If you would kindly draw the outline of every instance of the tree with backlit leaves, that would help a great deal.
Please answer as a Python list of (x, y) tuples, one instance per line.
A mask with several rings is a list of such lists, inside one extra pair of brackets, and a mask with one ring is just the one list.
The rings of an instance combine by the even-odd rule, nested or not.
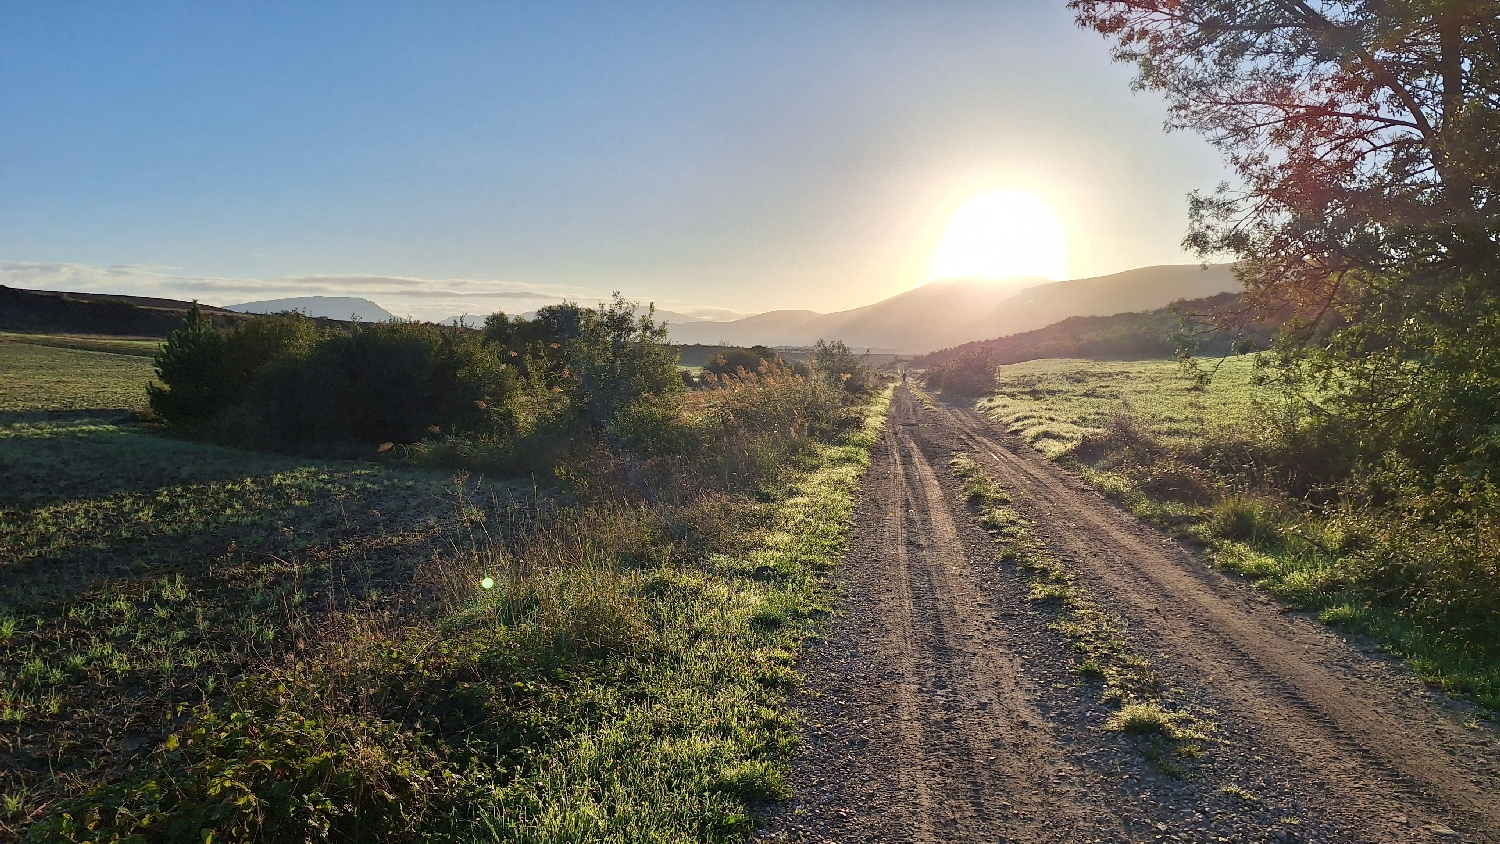
[(1196, 130), (1222, 150), (1238, 177), (1238, 185), (1191, 196), (1187, 245), (1205, 257), (1228, 255), (1239, 260), (1251, 318), (1278, 312), (1295, 316), (1282, 349), (1287, 370), (1316, 375), (1321, 408), (1350, 427), (1360, 460), (1395, 460), (1427, 477), (1459, 466), (1467, 476), (1488, 476), (1500, 453), (1500, 117), (1500, 3), (1495, 0), (1308, 2), (1301, 0), (1072, 0), (1078, 22), (1112, 39), (1116, 58), (1137, 65), (1136, 87), (1163, 93), (1169, 104), (1168, 128)]

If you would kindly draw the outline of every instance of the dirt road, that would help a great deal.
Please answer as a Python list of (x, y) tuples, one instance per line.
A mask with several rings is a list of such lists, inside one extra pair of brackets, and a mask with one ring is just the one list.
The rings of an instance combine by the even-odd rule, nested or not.
[[(806, 749), (795, 772), (798, 797), (769, 817), (762, 836), (774, 840), (873, 842), (1024, 841), (1500, 841), (1500, 752), (1494, 732), (1423, 688), (1398, 663), (1362, 650), (1312, 620), (1291, 614), (1131, 517), (969, 410), (923, 403), (901, 387), (868, 474), (855, 538), (842, 579), (844, 609), (809, 658)], [(954, 452), (966, 452), (1007, 489), (1053, 555), (1096, 603), (1119, 617), (1132, 644), (1171, 689), (1173, 701), (1209, 716), (1216, 738), (1175, 777), (1161, 772), (1130, 739), (1102, 728), (1111, 710), (1100, 703), (1098, 685), (1078, 675), (1068, 640), (1054, 628), (1055, 612), (1026, 599), (1026, 579), (1005, 562), (966, 506), (947, 465)]]

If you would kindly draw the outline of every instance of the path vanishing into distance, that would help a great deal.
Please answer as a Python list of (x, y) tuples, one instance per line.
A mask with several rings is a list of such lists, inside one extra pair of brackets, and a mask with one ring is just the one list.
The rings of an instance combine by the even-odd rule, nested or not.
[[(808, 656), (805, 747), (794, 774), (795, 797), (766, 820), (761, 836), (769, 840), (858, 842), (1323, 841), (1500, 841), (1500, 741), (1460, 705), (1427, 690), (1400, 663), (1359, 647), (1310, 618), (1295, 614), (1130, 515), (974, 412), (924, 401), (899, 386), (867, 476), (847, 564), (840, 573), (843, 608)], [(1163, 772), (1135, 739), (1102, 728), (1113, 710), (1100, 702), (1099, 685), (1080, 676), (1054, 611), (1026, 599), (1028, 579), (999, 559), (994, 542), (968, 506), (947, 463), (965, 452), (1004, 487), (1052, 556), (1075, 575), (1078, 588), (1112, 615), (1178, 706), (1199, 715), (1212, 737), (1175, 777)]]

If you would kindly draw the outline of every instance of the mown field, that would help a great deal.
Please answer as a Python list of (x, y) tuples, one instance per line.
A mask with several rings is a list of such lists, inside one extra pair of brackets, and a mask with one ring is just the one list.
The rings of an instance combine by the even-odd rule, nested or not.
[(880, 399), (835, 439), (810, 444), (774, 482), (747, 493), (684, 488), (673, 501), (618, 495), (588, 473), (500, 482), (402, 464), (304, 459), (172, 438), (119, 410), (143, 405), (149, 358), (36, 343), (0, 344), (0, 760), (0, 841), (361, 840), (740, 840), (758, 804), (781, 796), (796, 732), (789, 708), (796, 652), (824, 605), (821, 571), (840, 560), (857, 484), (884, 407)]
[[(19, 340), (25, 336), (0, 334), (0, 412), (108, 409), (126, 409), (146, 405), (145, 385), (153, 373), (149, 354), (117, 353), (98, 347), (110, 342), (43, 336)], [(143, 348), (154, 345), (139, 341), (118, 341)]]
[[(1298, 484), (1299, 465), (1287, 465), (1279, 450), (1298, 424), (1294, 413), (1274, 386), (1258, 384), (1253, 355), (1207, 363), (1213, 377), (1204, 383), (1173, 361), (1108, 362), (1054, 359), (998, 367), (996, 392), (978, 401), (977, 409), (1051, 458), (1076, 468), (1086, 479), (1142, 517), (1205, 548), (1219, 566), (1241, 574), (1286, 601), (1344, 629), (1369, 635), (1385, 649), (1408, 660), (1422, 678), (1492, 710), (1500, 709), (1500, 647), (1480, 624), (1464, 629), (1428, 609), (1422, 602), (1455, 604), (1455, 598), (1485, 601), (1484, 584), (1494, 575), (1476, 571), (1470, 580), (1441, 571), (1442, 579), (1392, 581), (1393, 552), (1388, 517), (1339, 497), (1337, 489)], [(1472, 540), (1435, 529), (1424, 541), (1452, 545)]]
[(997, 392), (979, 402), (978, 409), (1049, 456), (1057, 456), (1073, 450), (1089, 432), (1100, 433), (1114, 417), (1136, 420), (1152, 435), (1178, 446), (1251, 423), (1257, 395), (1266, 400), (1272, 395), (1252, 386), (1253, 361), (1246, 356), (1223, 360), (1207, 384), (1201, 386), (1175, 362), (1162, 360), (1130, 361), (1094, 361), (1067, 359), (1049, 359), (998, 367)]

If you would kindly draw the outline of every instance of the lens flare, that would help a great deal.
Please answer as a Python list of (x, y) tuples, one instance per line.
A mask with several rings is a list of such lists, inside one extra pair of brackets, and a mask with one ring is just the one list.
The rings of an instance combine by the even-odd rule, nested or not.
[(998, 189), (982, 193), (969, 200), (954, 213), (934, 253), (927, 280), (966, 277), (997, 279), (1025, 276), (1038, 276), (1059, 280), (1067, 277), (1067, 243), (1060, 221), (1046, 201), (1028, 190)]
[(490, 577), (486, 577), (481, 580), (480, 584), (482, 588), (487, 590), (493, 588), (496, 582)]

